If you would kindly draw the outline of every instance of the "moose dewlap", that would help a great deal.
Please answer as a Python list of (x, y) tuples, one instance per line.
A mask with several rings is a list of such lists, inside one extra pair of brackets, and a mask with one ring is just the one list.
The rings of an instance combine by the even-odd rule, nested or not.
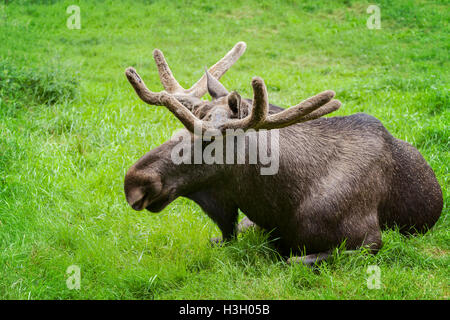
[[(246, 44), (240, 41), (196, 83), (189, 89), (182, 88), (174, 77), (161, 51), (155, 49), (154, 56), (164, 91), (155, 93), (150, 91), (133, 68), (126, 69), (126, 76), (140, 98), (148, 104), (167, 107), (186, 127), (182, 134), (185, 139), (180, 149), (180, 139), (173, 138), (144, 155), (127, 171), (124, 187), (127, 201), (133, 209), (159, 212), (180, 195), (196, 202), (221, 229), (224, 241), (231, 240), (241, 230), (253, 224), (270, 231), (272, 236), (278, 239), (279, 248), (285, 253), (305, 251), (310, 255), (301, 257), (294, 261), (310, 264), (326, 258), (331, 250), (345, 241), (347, 250), (365, 246), (375, 252), (381, 247), (381, 229), (397, 226), (402, 233), (424, 232), (433, 226), (440, 216), (443, 205), (442, 192), (433, 171), (416, 148), (392, 136), (377, 118), (361, 113), (349, 116), (325, 118), (321, 117), (336, 110), (342, 105), (338, 100), (333, 100), (334, 91), (325, 91), (285, 110), (269, 103), (266, 88), (263, 79), (256, 77), (252, 79), (253, 99), (244, 99), (236, 92), (229, 92), (218, 80), (245, 52)], [(257, 145), (267, 139), (266, 131), (277, 137), (275, 144), (266, 141), (267, 155), (276, 155), (276, 172), (272, 174), (260, 174), (267, 163), (258, 162), (196, 161), (195, 154), (209, 154), (213, 159), (225, 151), (214, 145), (221, 141), (222, 146), (229, 146), (236, 135), (227, 134), (231, 130), (240, 130), (245, 139), (254, 139)], [(251, 159), (255, 151), (250, 142), (240, 148), (235, 144), (227, 152), (235, 153), (237, 158)], [(247, 216), (238, 227), (238, 208)], [(211, 95), (212, 101), (200, 99), (207, 93)], [(173, 161), (177, 154), (182, 161)]]

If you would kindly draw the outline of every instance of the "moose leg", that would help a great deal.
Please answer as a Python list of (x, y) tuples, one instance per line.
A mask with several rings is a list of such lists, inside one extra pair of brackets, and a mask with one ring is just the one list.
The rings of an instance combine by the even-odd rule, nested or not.
[(227, 215), (229, 219), (220, 219), (214, 220), (209, 213), (207, 213), (215, 222), (221, 231), (222, 233), (222, 237), (214, 237), (210, 239), (211, 243), (214, 245), (220, 245), (224, 243), (224, 242), (228, 242), (236, 238), (237, 234), (237, 209), (235, 217), (232, 217), (232, 214)]
[(196, 202), (203, 210), (218, 226), (222, 233), (222, 238), (217, 237), (210, 239), (213, 244), (219, 244), (233, 240), (237, 234), (237, 228), (238, 208), (231, 202), (227, 201), (211, 191), (202, 191), (186, 196)]
[[(301, 263), (305, 265), (306, 266), (312, 266), (319, 263), (323, 261), (326, 261), (330, 259), (332, 255), (332, 250), (327, 251), (322, 253), (312, 254), (304, 256), (294, 256), (288, 259), (287, 262), (289, 264), (294, 264)], [(347, 255), (351, 255), (355, 254), (359, 252), (358, 250), (346, 250), (341, 253)]]
[(331, 253), (331, 251), (327, 251), (320, 253), (307, 255), (305, 256), (294, 256), (288, 259), (287, 262), (289, 264), (294, 264), (301, 263), (307, 266), (312, 266), (326, 260), (330, 257)]
[(209, 210), (208, 211), (204, 209), (205, 211), (218, 226), (222, 233), (222, 238), (218, 237), (213, 237), (215, 238), (210, 239), (213, 244), (222, 244), (223, 242), (227, 242), (232, 240), (236, 238), (237, 234), (237, 222), (238, 212), (236, 207), (234, 210), (231, 208), (221, 208), (215, 207), (213, 211)]
[[(381, 232), (375, 214), (373, 213), (361, 218), (359, 228), (353, 229), (348, 229), (348, 233), (342, 236), (347, 240), (346, 244), (347, 250), (342, 253), (351, 254), (356, 253), (358, 248), (363, 247), (369, 249), (370, 252), (374, 254), (380, 249), (382, 244), (381, 239)], [(287, 264), (300, 263), (308, 266), (312, 266), (316, 264), (329, 259), (332, 255), (332, 250), (330, 250), (325, 252), (303, 256), (296, 256), (292, 257), (287, 260)]]
[[(360, 248), (360, 247), (367, 248), (371, 253), (376, 254), (382, 245), (381, 231), (379, 225), (378, 219), (378, 215), (375, 208), (368, 213), (364, 215), (355, 216), (347, 218), (348, 219), (342, 223), (347, 226), (353, 226), (353, 228), (344, 228), (347, 230), (346, 234), (343, 234), (343, 238), (347, 239), (346, 244), (347, 249), (352, 250)], [(354, 221), (358, 221), (358, 224), (355, 224)]]

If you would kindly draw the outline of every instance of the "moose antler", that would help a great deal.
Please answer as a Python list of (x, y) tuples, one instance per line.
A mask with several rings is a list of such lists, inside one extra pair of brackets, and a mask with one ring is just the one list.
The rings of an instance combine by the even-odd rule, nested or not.
[(145, 102), (152, 105), (158, 105), (167, 107), (183, 124), (189, 131), (197, 133), (194, 128), (201, 128), (202, 135), (209, 130), (219, 130), (222, 134), (228, 129), (243, 129), (244, 131), (250, 129), (269, 129), (282, 128), (293, 124), (315, 119), (332, 112), (338, 109), (341, 105), (340, 101), (336, 100), (331, 100), (335, 94), (332, 90), (325, 91), (279, 113), (268, 115), (269, 105), (267, 91), (264, 81), (258, 77), (253, 78), (252, 85), (254, 94), (253, 105), (250, 113), (247, 117), (240, 119), (227, 119), (223, 124), (215, 125), (209, 121), (203, 121), (194, 116), (191, 111), (184, 106), (171, 94), (163, 91), (158, 93), (151, 92), (145, 85), (141, 78), (132, 67), (126, 69), (126, 76), (140, 98)]
[(337, 100), (331, 100), (335, 94), (332, 90), (325, 91), (304, 101), (297, 105), (276, 114), (268, 115), (269, 106), (266, 86), (261, 78), (257, 77), (253, 78), (252, 85), (254, 94), (253, 105), (250, 113), (247, 117), (240, 119), (228, 119), (223, 123), (217, 125), (209, 121), (200, 120), (187, 108), (176, 99), (174, 95), (189, 95), (200, 98), (207, 92), (208, 79), (219, 78), (236, 62), (246, 49), (246, 43), (238, 42), (225, 56), (214, 65), (189, 89), (184, 89), (174, 77), (161, 51), (156, 48), (153, 53), (161, 81), (166, 91), (151, 92), (133, 67), (127, 68), (125, 74), (138, 95), (145, 102), (152, 105), (165, 106), (181, 121), (188, 130), (194, 133), (196, 128), (201, 128), (202, 134), (209, 130), (218, 130), (223, 133), (228, 129), (272, 129), (285, 127), (297, 123), (312, 120), (337, 110), (342, 104)]
[[(184, 89), (177, 81), (173, 75), (164, 57), (163, 53), (159, 50), (155, 48), (153, 54), (158, 70), (161, 82), (168, 93), (175, 94), (185, 94), (200, 98), (206, 94), (207, 90), (207, 79), (205, 74), (189, 89)], [(238, 42), (226, 55), (209, 69), (209, 73), (213, 75), (218, 80), (240, 57), (245, 51), (247, 45), (243, 42)]]

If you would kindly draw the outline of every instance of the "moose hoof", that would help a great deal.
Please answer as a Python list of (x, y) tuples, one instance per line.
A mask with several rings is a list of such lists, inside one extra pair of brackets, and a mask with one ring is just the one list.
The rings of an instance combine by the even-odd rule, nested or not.
[(211, 246), (215, 247), (219, 247), (223, 246), (224, 242), (222, 238), (220, 237), (213, 237), (215, 238), (211, 238), (210, 241)]
[(330, 252), (325, 252), (323, 253), (314, 254), (303, 256), (296, 256), (292, 257), (287, 260), (287, 264), (291, 265), (294, 264), (303, 264), (303, 265), (311, 267), (318, 264), (323, 261), (327, 260), (330, 256)]
[(246, 231), (250, 228), (256, 228), (257, 226), (256, 224), (246, 217), (244, 217), (240, 223), (238, 225), (238, 233), (242, 233)]

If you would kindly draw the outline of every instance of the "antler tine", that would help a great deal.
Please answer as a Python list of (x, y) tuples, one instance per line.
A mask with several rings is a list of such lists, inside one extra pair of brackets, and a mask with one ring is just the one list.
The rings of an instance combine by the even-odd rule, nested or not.
[(212, 128), (209, 126), (205, 126), (203, 122), (196, 117), (172, 95), (164, 91), (156, 93), (149, 90), (139, 75), (133, 67), (127, 68), (125, 73), (127, 78), (139, 97), (145, 102), (152, 105), (163, 106), (167, 107), (184, 125), (189, 131), (194, 132), (194, 128), (199, 127), (205, 127), (204, 131)]
[(169, 66), (165, 59), (163, 52), (156, 48), (153, 52), (153, 56), (158, 69), (160, 80), (166, 91), (170, 93), (184, 92), (185, 90), (177, 81), (173, 75)]
[[(161, 82), (165, 89), (169, 93), (182, 93), (194, 96), (200, 98), (206, 94), (207, 90), (207, 82), (206, 75), (204, 75), (189, 89), (184, 89), (176, 80), (163, 54), (158, 48), (153, 51), (153, 56), (158, 69)], [(219, 79), (240, 57), (245, 52), (246, 46), (245, 42), (238, 42), (226, 55), (209, 69), (209, 73), (217, 79)]]
[(130, 67), (126, 69), (125, 74), (128, 80), (135, 90), (138, 96), (145, 102), (152, 105), (161, 105), (161, 101), (162, 93), (156, 93), (149, 90), (139, 75), (134, 68)]
[(259, 128), (260, 124), (264, 123), (267, 117), (269, 108), (268, 97), (266, 87), (263, 80), (257, 76), (252, 79), (252, 84), (254, 95), (253, 104), (251, 112), (248, 116), (242, 119), (233, 119), (229, 120), (221, 125), (217, 129), (224, 134), (227, 129), (238, 129), (247, 130), (253, 128)]
[[(228, 70), (242, 55), (246, 49), (246, 42), (238, 42), (224, 57), (211, 67), (208, 69), (209, 73), (219, 80)], [(207, 80), (206, 75), (204, 75), (190, 88), (184, 92), (191, 95), (200, 98), (206, 94), (207, 90)]]
[(342, 103), (338, 100), (331, 100), (331, 101), (327, 103), (318, 109), (310, 113), (303, 117), (301, 122), (303, 122), (313, 120), (321, 117), (337, 110), (341, 107)]
[[(340, 107), (341, 103), (337, 100), (330, 101), (335, 95), (334, 91), (328, 90), (309, 98), (295, 106), (287, 109), (281, 112), (269, 116), (260, 128), (269, 129), (286, 127), (293, 124), (314, 119), (336, 110)], [(325, 107), (326, 105), (326, 109), (322, 109)], [(315, 113), (312, 116), (311, 113)]]

